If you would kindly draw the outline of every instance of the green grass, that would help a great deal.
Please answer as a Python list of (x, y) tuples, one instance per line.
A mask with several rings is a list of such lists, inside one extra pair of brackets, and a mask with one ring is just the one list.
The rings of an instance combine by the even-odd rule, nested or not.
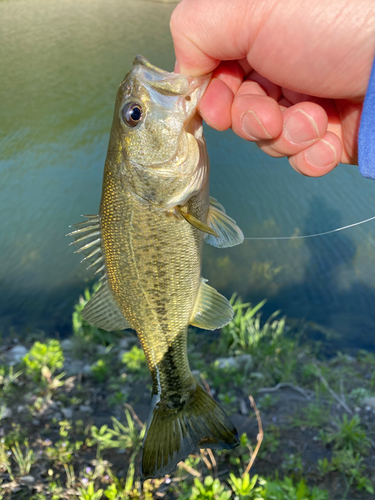
[[(23, 362), (14, 367), (0, 363), (0, 500), (109, 500), (162, 498), (171, 499), (330, 500), (335, 492), (324, 489), (340, 481), (344, 484), (342, 498), (361, 495), (368, 500), (373, 492), (370, 446), (375, 434), (375, 427), (357, 415), (349, 416), (332, 395), (346, 396), (346, 403), (351, 408), (375, 394), (373, 377), (365, 376), (375, 368), (375, 356), (362, 350), (355, 359), (340, 354), (330, 361), (317, 357), (314, 349), (302, 340), (301, 332), (289, 327), (287, 319), (276, 313), (264, 321), (261, 314), (264, 301), (253, 307), (234, 297), (235, 318), (220, 334), (194, 331), (189, 337), (188, 351), (192, 354), (193, 368), (199, 370), (218, 400), (230, 414), (239, 410), (241, 401), (247, 401), (248, 414), (242, 416), (246, 431), (242, 433), (239, 446), (232, 450), (191, 454), (171, 476), (141, 483), (139, 475), (140, 453), (145, 427), (132, 412), (129, 402), (136, 407), (149, 377), (144, 354), (137, 343), (124, 353), (116, 346), (123, 333), (102, 331), (84, 322), (80, 313), (91, 294), (87, 289), (76, 307), (73, 316), (73, 349), (66, 355), (58, 340), (33, 341)], [(253, 394), (261, 413), (264, 435), (261, 447), (250, 473), (245, 472), (257, 444), (258, 422), (254, 412), (248, 405), (248, 395)], [(283, 383), (300, 398), (297, 407), (284, 414), (279, 410), (285, 402), (285, 392), (274, 387)], [(88, 371), (68, 376), (64, 374), (68, 356), (90, 367)], [(233, 357), (236, 363), (245, 353), (248, 364), (239, 368), (219, 368), (217, 357)], [(86, 407), (93, 410), (73, 419), (62, 416), (62, 409), (70, 408), (77, 412)], [(314, 448), (315, 463), (304, 453), (307, 445)], [(22, 477), (30, 475), (35, 479), (32, 484), (24, 483)], [(5, 416), (7, 408), (12, 408), (12, 419)], [(262, 388), (275, 388), (272, 392), (256, 392)]]

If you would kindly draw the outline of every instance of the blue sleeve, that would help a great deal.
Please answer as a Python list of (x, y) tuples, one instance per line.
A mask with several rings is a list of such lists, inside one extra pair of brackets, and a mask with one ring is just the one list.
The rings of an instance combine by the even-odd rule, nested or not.
[(375, 179), (375, 59), (374, 61), (369, 83), (364, 102), (360, 126), (358, 142), (358, 160), (360, 173), (366, 178)]

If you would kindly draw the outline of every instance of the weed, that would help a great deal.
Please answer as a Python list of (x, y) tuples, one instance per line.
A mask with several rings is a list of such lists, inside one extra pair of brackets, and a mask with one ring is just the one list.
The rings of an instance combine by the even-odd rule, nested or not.
[(235, 294), (231, 299), (231, 303), (233, 306), (234, 316), (231, 322), (222, 328), (219, 348), (224, 352), (249, 352), (255, 349), (264, 337), (270, 337), (275, 338), (282, 334), (285, 326), (285, 318), (278, 320), (274, 319), (279, 315), (279, 310), (272, 314), (262, 326), (261, 323), (261, 314), (257, 314), (267, 301), (265, 299), (252, 308), (250, 303), (242, 303), (241, 299)]
[(3, 438), (6, 446), (9, 448), (13, 446), (17, 443), (25, 441), (27, 436), (27, 430), (21, 427), (21, 425), (17, 423), (17, 424), (13, 422), (11, 425), (11, 429)]
[(284, 459), (282, 463), (282, 467), (285, 471), (291, 477), (296, 480), (300, 480), (302, 475), (303, 469), (302, 457), (298, 454), (285, 454)]
[(365, 475), (366, 466), (363, 463), (363, 457), (358, 453), (354, 453), (352, 449), (342, 449), (344, 450), (335, 451), (333, 454), (330, 466), (332, 471), (337, 471), (343, 473), (348, 479), (350, 485), (355, 485), (359, 489), (364, 489), (370, 493), (374, 493), (374, 489), (372, 483)]
[(142, 444), (145, 431), (145, 428), (138, 430), (128, 410), (126, 408), (125, 412), (128, 426), (125, 426), (119, 422), (116, 418), (112, 417), (113, 429), (110, 429), (107, 425), (103, 425), (99, 430), (96, 426), (92, 426), (90, 430), (91, 436), (87, 441), (88, 446), (97, 445), (97, 456), (99, 456), (102, 450), (110, 448), (129, 449), (136, 453), (139, 450)]
[(72, 461), (74, 453), (80, 450), (83, 444), (83, 441), (76, 441), (73, 443), (69, 442), (69, 440), (58, 440), (54, 446), (50, 446), (45, 449), (45, 455), (50, 461), (56, 465), (61, 465), (68, 464)]
[(336, 419), (335, 420), (337, 431), (331, 430), (327, 433), (322, 431), (320, 433), (320, 439), (326, 444), (333, 444), (334, 450), (347, 450), (360, 453), (366, 453), (370, 445), (369, 439), (367, 438), (365, 429), (361, 425), (360, 418), (358, 415), (354, 415), (350, 421), (345, 413), (342, 420)]
[(137, 378), (143, 378), (148, 376), (148, 371), (145, 356), (143, 350), (135, 345), (130, 351), (125, 352), (122, 356), (122, 361), (125, 365), (128, 372), (132, 374)]
[(23, 454), (17, 441), (11, 448), (13, 455), (13, 457), (19, 468), (20, 474), (22, 476), (26, 475), (29, 473), (32, 466), (36, 460), (34, 452), (30, 449), (27, 441), (25, 441), (25, 454)]
[(265, 394), (259, 401), (257, 405), (259, 409), (264, 410), (262, 411), (267, 411), (274, 407), (277, 403), (279, 401), (279, 397), (271, 395), (272, 394)]
[(319, 402), (310, 402), (292, 421), (292, 426), (304, 427), (319, 428), (325, 425), (329, 422), (330, 416), (330, 406), (319, 404)]
[(22, 375), (22, 371), (14, 372), (14, 367), (15, 366), (11, 365), (7, 367), (3, 366), (0, 366), (0, 383), (2, 399), (6, 397), (14, 388), (14, 385), (19, 377)]
[(265, 486), (265, 491), (261, 498), (268, 500), (329, 500), (328, 493), (325, 491), (315, 487), (310, 490), (303, 479), (296, 484), (294, 484), (292, 478), (285, 477), (283, 481), (268, 481)]
[(95, 492), (94, 483), (92, 482), (88, 482), (85, 487), (78, 488), (78, 492), (79, 494), (78, 496), (79, 500), (101, 500), (103, 494), (103, 490), (99, 489)]
[(52, 375), (57, 370), (63, 369), (64, 361), (64, 356), (59, 341), (51, 339), (45, 344), (39, 342), (35, 342), (28, 353), (24, 356), (23, 361), (26, 366), (26, 373), (32, 376), (35, 381), (40, 381), (42, 374), (42, 369), (46, 367)]
[(5, 439), (3, 437), (0, 441), (0, 473), (4, 473), (6, 470), (12, 479), (12, 475), (10, 459), (11, 452), (8, 449), (5, 443)]
[(260, 458), (265, 458), (272, 454), (276, 453), (280, 446), (281, 441), (280, 440), (280, 428), (274, 424), (270, 424), (265, 431), (260, 452), (259, 454)]
[(237, 477), (232, 473), (230, 473), (229, 483), (234, 493), (239, 500), (250, 500), (259, 498), (259, 495), (263, 488), (262, 487), (266, 482), (265, 480), (259, 479), (259, 483), (261, 486), (256, 487), (256, 483), (258, 482), (258, 475), (256, 474), (250, 479), (249, 473), (247, 473), (242, 477)]
[(208, 500), (212, 499), (219, 500), (228, 500), (231, 496), (231, 491), (225, 491), (225, 487), (221, 484), (219, 479), (215, 479), (211, 476), (206, 476), (203, 483), (197, 478), (194, 479), (194, 485), (192, 489), (192, 493), (189, 500)]
[(100, 359), (92, 366), (91, 367), (91, 371), (95, 380), (100, 383), (100, 382), (104, 382), (107, 378), (109, 373), (109, 368), (105, 361), (101, 359)]

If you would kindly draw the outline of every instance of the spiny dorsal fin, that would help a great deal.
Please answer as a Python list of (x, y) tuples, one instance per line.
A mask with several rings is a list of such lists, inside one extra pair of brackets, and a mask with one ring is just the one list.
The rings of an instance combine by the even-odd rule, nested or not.
[(214, 198), (210, 197), (210, 203), (208, 215), (206, 223), (218, 234), (218, 238), (210, 234), (206, 237), (205, 241), (213, 246), (220, 248), (231, 247), (239, 244), (244, 241), (244, 236), (240, 228), (236, 224), (234, 220), (226, 214), (223, 206)]
[(87, 269), (94, 268), (95, 274), (102, 273), (102, 279), (105, 275), (104, 271), (105, 271), (103, 264), (103, 255), (101, 249), (101, 240), (100, 215), (84, 215), (88, 220), (77, 223), (73, 225), (75, 229), (67, 235), (73, 237), (75, 241), (69, 244), (80, 246), (74, 253), (81, 253), (85, 256), (81, 262), (86, 261), (90, 262), (90, 259), (93, 259)]
[(127, 329), (131, 328), (130, 324), (126, 320), (113, 298), (107, 282), (105, 280), (100, 288), (85, 306), (82, 312), (82, 316), (88, 323), (108, 331)]
[(201, 285), (199, 291), (192, 318), (190, 324), (199, 328), (210, 330), (214, 330), (223, 327), (231, 321), (233, 317), (233, 308), (227, 299), (213, 288), (206, 284), (206, 280), (202, 279)]

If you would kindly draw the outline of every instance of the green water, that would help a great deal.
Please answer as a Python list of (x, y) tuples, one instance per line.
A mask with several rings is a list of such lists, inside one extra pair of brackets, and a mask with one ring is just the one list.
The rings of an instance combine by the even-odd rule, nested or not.
[[(102, 175), (117, 86), (131, 66), (134, 55), (140, 53), (156, 65), (168, 70), (174, 67), (174, 55), (168, 24), (174, 4), (129, 0), (0, 1), (0, 291), (0, 328), (7, 331), (13, 326), (20, 337), (28, 329), (43, 329), (64, 335), (69, 332), (72, 305), (92, 277), (79, 263), (79, 258), (68, 245), (68, 226), (80, 220), (80, 214), (98, 212)], [(205, 247), (204, 274), (210, 283), (229, 297), (234, 290), (253, 301), (268, 297), (267, 312), (280, 308), (289, 316), (311, 320), (337, 331), (336, 347), (375, 347), (375, 292), (374, 223), (344, 232), (304, 241), (246, 242), (240, 247), (224, 250)], [(342, 166), (324, 179), (309, 179), (298, 175), (288, 167), (287, 161), (268, 158), (253, 145), (240, 140), (230, 132), (220, 133), (205, 128), (211, 163), (211, 191), (243, 229), (245, 236), (272, 236), (316, 233), (371, 217), (375, 212), (372, 201), (375, 184), (360, 177), (356, 167)]]

